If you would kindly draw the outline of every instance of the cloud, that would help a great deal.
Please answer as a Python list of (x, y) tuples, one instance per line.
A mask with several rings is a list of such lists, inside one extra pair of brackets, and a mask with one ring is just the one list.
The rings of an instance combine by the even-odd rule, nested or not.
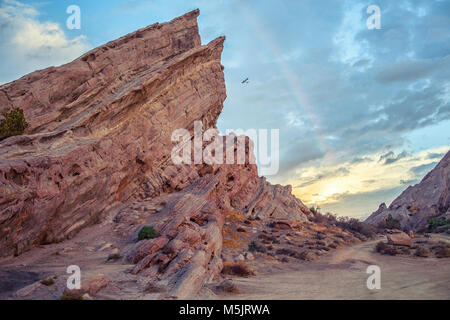
[(347, 176), (350, 172), (349, 169), (348, 169), (344, 167), (340, 167), (340, 168), (329, 170), (330, 169), (325, 169), (319, 174), (296, 186), (294, 187), (297, 188), (302, 188), (311, 185), (320, 181), (326, 178), (328, 179), (330, 178)]
[(407, 60), (385, 65), (376, 75), (376, 80), (382, 82), (389, 83), (394, 82), (413, 81), (425, 77), (429, 75), (435, 70), (440, 67), (448, 67), (448, 59), (442, 59), (441, 61), (437, 62), (421, 60)]
[(415, 176), (416, 177), (421, 179), (422, 178), (437, 165), (438, 162), (432, 162), (430, 163), (421, 165), (413, 167), (410, 170)]
[(402, 159), (407, 157), (409, 154), (405, 151), (402, 152), (397, 155), (392, 151), (380, 156), (379, 162), (383, 162), (384, 165), (386, 165), (394, 163)]
[(357, 157), (352, 160), (351, 161), (352, 164), (356, 164), (364, 162), (370, 162), (372, 159), (368, 157)]
[(445, 153), (429, 153), (427, 156), (428, 159), (442, 159), (444, 157)]
[[(333, 208), (335, 213), (344, 215), (350, 213), (340, 210), (344, 207), (352, 208), (361, 204), (362, 199), (366, 199), (370, 195), (383, 194), (384, 190), (392, 190), (403, 191), (406, 185), (416, 183), (435, 166), (436, 162), (429, 159), (430, 154), (438, 154), (448, 151), (448, 146), (423, 151), (416, 153), (398, 152), (393, 151), (382, 153), (368, 154), (366, 158), (371, 160), (355, 162), (351, 160), (347, 162), (342, 163), (337, 167), (332, 164), (320, 167), (310, 166), (298, 170), (288, 182), (294, 186), (293, 192), (308, 205), (318, 205), (322, 207)], [(359, 207), (360, 214), (367, 213), (370, 207), (377, 208), (379, 203), (392, 201), (399, 193), (389, 193), (388, 197), (377, 203), (380, 198), (374, 196), (378, 201), (370, 200), (365, 212)], [(392, 166), (386, 165), (386, 161), (396, 163), (394, 171)], [(352, 214), (357, 211), (352, 209)], [(356, 201), (356, 204), (351, 201)]]
[(412, 185), (418, 182), (418, 180), (417, 179), (403, 180), (404, 179), (400, 180), (400, 184), (403, 185)]
[[(423, 0), (409, 1), (377, 0), (382, 12), (382, 30), (367, 30), (366, 25), (368, 3), (364, 0), (344, 1), (278, 1), (275, 15), (273, 1), (263, 0), (253, 2), (251, 7), (244, 1), (171, 0), (170, 6), (163, 0), (146, 1), (124, 0), (111, 4), (105, 0), (97, 0), (95, 5), (85, 5), (90, 11), (89, 39), (98, 43), (110, 41), (123, 34), (157, 21), (162, 22), (195, 8), (200, 7), (199, 28), (204, 43), (224, 33), (227, 37), (222, 57), (227, 87), (227, 97), (223, 111), (218, 120), (218, 127), (222, 133), (227, 129), (280, 129), (280, 170), (277, 176), (267, 177), (271, 182), (294, 185), (296, 195), (306, 202), (334, 205), (340, 215), (366, 211), (361, 208), (365, 200), (368, 207), (378, 208), (379, 201), (388, 202), (396, 191), (418, 178), (411, 168), (429, 164), (439, 158), (436, 154), (446, 151), (437, 147), (450, 145), (450, 133), (445, 126), (450, 120), (450, 1)], [(10, 81), (37, 68), (67, 62), (81, 54), (89, 47), (85, 37), (70, 38), (57, 24), (42, 20), (44, 16), (34, 7), (9, 0), (0, 2), (0, 81)], [(103, 8), (108, 7), (108, 30), (104, 31)], [(350, 172), (344, 175), (334, 171), (343, 167)], [(241, 80), (250, 77), (250, 84), (243, 86)], [(17, 41), (23, 33), (27, 36), (23, 41)], [(378, 162), (391, 150), (391, 155)], [(49, 20), (55, 20), (48, 11)]]
[(399, 187), (388, 188), (371, 191), (363, 191), (359, 193), (346, 193), (338, 196), (338, 201), (328, 203), (324, 203), (320, 205), (322, 212), (329, 212), (335, 214), (355, 217), (363, 220), (368, 217), (371, 213), (377, 209), (380, 203), (390, 203), (404, 190), (404, 186), (397, 186)]
[[(428, 129), (450, 119), (450, 35), (444, 32), (450, 25), (450, 20), (445, 13), (450, 6), (441, 2), (419, 0), (415, 5), (383, 0), (378, 3), (382, 10), (382, 30), (367, 30), (367, 1), (340, 1), (323, 3), (315, 1), (281, 1), (276, 16), (269, 1), (261, 0), (247, 12), (236, 6), (236, 18), (243, 24), (222, 23), (222, 28), (227, 36), (224, 58), (228, 97), (218, 123), (220, 128), (240, 127), (247, 128), (280, 128), (280, 173), (269, 178), (270, 182), (285, 183), (296, 172), (314, 165), (318, 167), (331, 160), (336, 168), (355, 159), (354, 165), (369, 155), (384, 154), (390, 150), (417, 152), (409, 138), (412, 132)], [(421, 148), (438, 147), (428, 137)], [(249, 86), (242, 87), (240, 83), (247, 75), (252, 79)], [(215, 5), (215, 11), (225, 12), (229, 9), (227, 5)], [(202, 23), (214, 25), (202, 12)], [(400, 163), (400, 159), (383, 160), (389, 164)], [(239, 61), (239, 67), (232, 61)], [(447, 131), (442, 134), (450, 137)]]
[(0, 83), (12, 81), (28, 73), (36, 70), (54, 65), (58, 65), (69, 62), (86, 52), (90, 47), (85, 36), (80, 36), (69, 39), (59, 24), (54, 22), (48, 21), (42, 22), (39, 20), (40, 14), (36, 7), (13, 0), (3, 0), (0, 4), (0, 46), (0, 68), (1, 72)]

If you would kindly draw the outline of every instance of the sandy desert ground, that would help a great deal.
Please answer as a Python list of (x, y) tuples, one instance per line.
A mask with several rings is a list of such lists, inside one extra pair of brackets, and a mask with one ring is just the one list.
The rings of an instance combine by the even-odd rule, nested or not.
[[(450, 299), (450, 258), (443, 259), (380, 255), (374, 251), (376, 240), (334, 250), (317, 260), (308, 262), (293, 260), (289, 263), (271, 262), (266, 259), (257, 260), (257, 275), (246, 278), (234, 277), (230, 278), (241, 292), (240, 294), (213, 293), (216, 283), (209, 285), (198, 298), (217, 299), (240, 299), (244, 300), (261, 299)], [(80, 265), (83, 280), (99, 274), (105, 274), (113, 281), (93, 298), (97, 299), (153, 299), (155, 295), (143, 292), (143, 278), (133, 276), (125, 271), (132, 266), (119, 261), (114, 263), (106, 263), (106, 258), (112, 249), (111, 243), (118, 245), (119, 238), (112, 235), (107, 226), (98, 225), (84, 230), (74, 238), (65, 242), (36, 248), (18, 257), (0, 260), (0, 299), (59, 299), (65, 287), (67, 278), (66, 267), (72, 264)], [(365, 271), (369, 265), (378, 265), (381, 269), (381, 290), (367, 290), (366, 282), (369, 275)], [(36, 289), (17, 295), (20, 289), (31, 285), (46, 277), (55, 275), (57, 278), (53, 286), (40, 286)], [(441, 235), (432, 235), (433, 241), (443, 241), (450, 242), (450, 237)]]
[[(401, 256), (387, 256), (374, 252), (374, 247), (377, 241), (371, 241), (349, 247), (338, 249), (316, 261), (303, 263), (275, 265), (267, 268), (265, 272), (249, 278), (233, 278), (233, 281), (243, 293), (236, 295), (220, 295), (219, 299), (241, 299), (245, 300), (258, 299), (450, 299), (450, 259), (426, 258), (421, 258)], [(368, 265), (378, 265), (381, 270), (381, 290), (369, 290), (366, 284), (367, 278), (371, 275), (366, 272)], [(449, 237), (432, 235), (437, 240), (449, 241)]]

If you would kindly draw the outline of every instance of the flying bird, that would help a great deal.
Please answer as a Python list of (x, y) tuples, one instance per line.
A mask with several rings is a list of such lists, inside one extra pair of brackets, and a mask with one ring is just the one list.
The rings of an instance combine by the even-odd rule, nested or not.
[(247, 78), (241, 82), (243, 83), (241, 84), (248, 84), (249, 82), (249, 78)]

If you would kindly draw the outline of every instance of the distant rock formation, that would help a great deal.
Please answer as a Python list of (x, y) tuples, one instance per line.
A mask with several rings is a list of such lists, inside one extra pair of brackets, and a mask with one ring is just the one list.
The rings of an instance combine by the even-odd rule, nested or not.
[(434, 169), (425, 176), (419, 184), (409, 187), (397, 198), (392, 203), (387, 209), (384, 203), (380, 205), (379, 209), (370, 215), (366, 220), (366, 222), (373, 225), (377, 225), (381, 222), (385, 221), (389, 215), (400, 222), (402, 228), (410, 230), (421, 230), (427, 226), (427, 220), (432, 217), (441, 216), (450, 214), (450, 150)]

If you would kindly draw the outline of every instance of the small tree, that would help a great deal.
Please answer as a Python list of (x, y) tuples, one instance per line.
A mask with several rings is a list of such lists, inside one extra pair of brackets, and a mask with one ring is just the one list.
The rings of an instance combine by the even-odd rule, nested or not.
[(0, 120), (0, 141), (12, 136), (19, 135), (23, 134), (24, 130), (29, 126), (25, 119), (23, 109), (13, 109), (12, 111), (8, 112), (4, 115), (4, 119)]

